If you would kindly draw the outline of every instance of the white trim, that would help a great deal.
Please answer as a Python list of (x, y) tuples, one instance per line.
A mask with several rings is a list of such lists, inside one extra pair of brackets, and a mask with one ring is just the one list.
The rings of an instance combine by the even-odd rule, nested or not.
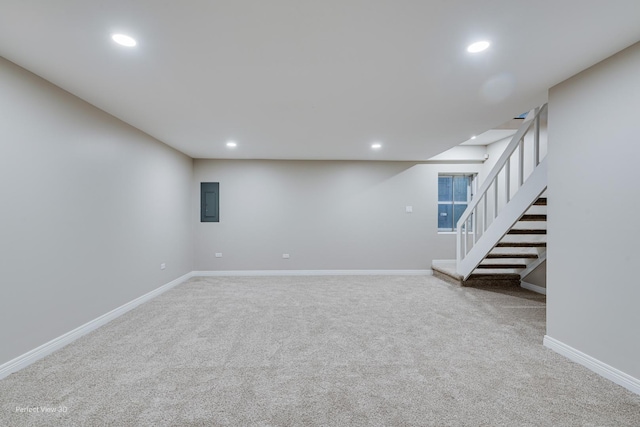
[(187, 280), (193, 276), (193, 272), (190, 272), (117, 308), (99, 317), (36, 348), (1, 365), (0, 366), (0, 379), (26, 367), (29, 365), (76, 340), (82, 336), (104, 325), (129, 311), (143, 303), (148, 301)]
[(588, 355), (553, 338), (545, 335), (543, 342), (544, 346), (556, 352), (604, 377), (625, 388), (635, 393), (640, 395), (640, 380), (629, 375)]
[(388, 276), (407, 275), (417, 276), (426, 275), (433, 275), (432, 270), (228, 270), (224, 271), (196, 271), (192, 272), (193, 277), (213, 277), (236, 276), (352, 276), (356, 275), (371, 276), (390, 275)]
[(521, 280), (521, 287), (528, 290), (541, 294), (546, 295), (546, 288), (530, 283)]

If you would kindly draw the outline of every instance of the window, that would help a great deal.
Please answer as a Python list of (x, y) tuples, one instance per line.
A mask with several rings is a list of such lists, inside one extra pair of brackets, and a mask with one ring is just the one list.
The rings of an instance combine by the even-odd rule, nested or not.
[(451, 174), (447, 175), (438, 175), (438, 232), (449, 232), (456, 231), (456, 225), (462, 214), (465, 210), (473, 195), (474, 175)]

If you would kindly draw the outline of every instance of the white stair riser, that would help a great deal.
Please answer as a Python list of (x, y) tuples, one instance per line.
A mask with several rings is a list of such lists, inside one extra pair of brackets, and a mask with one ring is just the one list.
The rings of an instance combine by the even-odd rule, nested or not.
[(526, 210), (526, 214), (532, 214), (541, 215), (539, 214), (546, 215), (547, 213), (547, 206), (539, 205), (533, 205)]
[(509, 265), (518, 264), (525, 265), (528, 263), (526, 259), (508, 258), (504, 259), (486, 259), (482, 261), (479, 267), (485, 265)]
[(514, 229), (526, 229), (543, 230), (547, 230), (547, 223), (544, 221), (519, 221), (511, 228)]
[(516, 235), (506, 234), (499, 242), (547, 242), (547, 235)]

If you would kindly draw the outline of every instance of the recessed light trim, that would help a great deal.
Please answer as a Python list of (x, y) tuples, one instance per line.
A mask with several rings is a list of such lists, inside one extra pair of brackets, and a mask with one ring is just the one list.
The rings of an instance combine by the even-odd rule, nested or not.
[(117, 33), (119, 34), (113, 34), (111, 38), (115, 42), (120, 45), (127, 47), (133, 47), (137, 45), (137, 43), (135, 39), (127, 35)]
[(226, 144), (227, 147), (230, 148), (235, 148), (237, 147), (237, 143), (233, 141), (228, 141)]
[(490, 47), (490, 42), (488, 41), (479, 41), (472, 44), (467, 47), (467, 52), (472, 53), (477, 53), (481, 52), (485, 50)]
[(372, 149), (377, 150), (381, 149), (382, 145), (381, 143), (373, 143), (371, 146)]

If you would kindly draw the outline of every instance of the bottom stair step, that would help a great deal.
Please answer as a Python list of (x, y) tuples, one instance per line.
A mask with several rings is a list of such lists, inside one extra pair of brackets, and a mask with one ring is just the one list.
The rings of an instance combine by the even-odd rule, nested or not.
[(520, 278), (519, 274), (511, 273), (504, 274), (486, 273), (472, 273), (468, 279), (463, 281), (461, 276), (455, 272), (455, 265), (452, 266), (440, 267), (436, 265), (432, 265), (433, 275), (449, 283), (455, 284), (467, 287), (515, 287), (520, 286)]

